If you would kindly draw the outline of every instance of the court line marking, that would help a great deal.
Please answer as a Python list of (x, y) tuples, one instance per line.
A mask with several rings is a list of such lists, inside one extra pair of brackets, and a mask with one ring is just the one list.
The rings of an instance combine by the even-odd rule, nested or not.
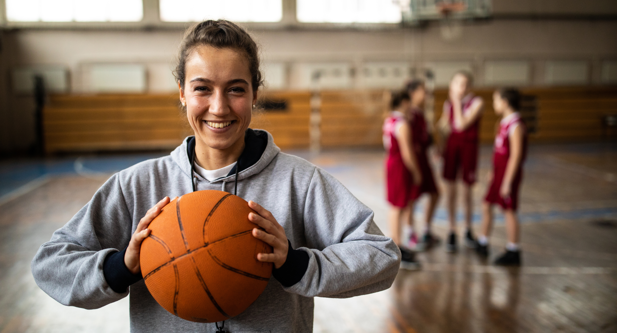
[(85, 157), (79, 157), (75, 159), (73, 164), (75, 173), (80, 176), (91, 179), (100, 180), (109, 178), (112, 173), (108, 173), (100, 172), (88, 169), (84, 165)]
[(430, 263), (423, 263), (419, 272), (425, 271), (430, 272), (444, 272), (467, 273), (500, 274), (516, 273), (524, 275), (598, 275), (617, 274), (617, 267), (549, 267), (535, 266), (527, 267), (523, 266), (510, 268), (502, 267), (479, 265), (466, 265), (464, 266), (448, 264)]
[(611, 172), (601, 171), (582, 165), (554, 156), (547, 156), (546, 159), (547, 164), (549, 164), (555, 167), (558, 167), (568, 171), (577, 173), (593, 178), (606, 181), (608, 182), (617, 183), (617, 175)]
[[(587, 251), (566, 249), (566, 248), (557, 249), (546, 247), (531, 243), (524, 243), (524, 242), (519, 244), (527, 251), (532, 253), (548, 255), (567, 254), (581, 258), (590, 258), (608, 260), (617, 260), (617, 254), (613, 253), (605, 252)], [(491, 237), (491, 241), (495, 241), (495, 243), (501, 245), (505, 246), (507, 244), (507, 240), (504, 238), (495, 237)]]
[(35, 179), (0, 197), (0, 206), (1, 206), (13, 200), (34, 190), (50, 181), (50, 177), (46, 174)]

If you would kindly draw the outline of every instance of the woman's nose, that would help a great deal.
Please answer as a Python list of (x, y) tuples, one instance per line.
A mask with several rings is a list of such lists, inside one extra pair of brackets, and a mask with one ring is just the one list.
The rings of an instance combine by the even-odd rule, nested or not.
[(229, 111), (229, 110), (226, 97), (224, 93), (220, 91), (215, 91), (211, 98), (209, 112), (216, 115), (226, 115)]

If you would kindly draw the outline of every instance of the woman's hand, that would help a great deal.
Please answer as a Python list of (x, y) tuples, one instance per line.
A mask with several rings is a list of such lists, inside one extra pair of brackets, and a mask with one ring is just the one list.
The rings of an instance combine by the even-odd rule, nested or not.
[(463, 92), (457, 91), (459, 90), (454, 91), (451, 89), (450, 89), (448, 94), (449, 99), (453, 106), (454, 105), (460, 105), (461, 103)]
[(132, 236), (124, 257), (124, 262), (127, 268), (132, 273), (137, 275), (140, 271), (140, 251), (143, 240), (149, 236), (150, 232), (147, 228), (154, 218), (160, 214), (162, 208), (170, 202), (170, 197), (165, 197), (154, 206), (148, 210), (145, 216), (140, 221), (133, 235)]
[(249, 220), (257, 225), (262, 229), (254, 228), (252, 233), (254, 237), (270, 245), (273, 249), (273, 253), (260, 253), (256, 256), (258, 260), (264, 262), (272, 262), (277, 269), (281, 267), (285, 262), (287, 258), (288, 248), (288, 241), (284, 229), (276, 220), (270, 212), (258, 204), (252, 201), (249, 201), (249, 207), (254, 210), (257, 214), (253, 213), (249, 213)]
[(500, 196), (505, 199), (509, 198), (510, 196), (511, 189), (511, 185), (507, 182), (503, 182), (500, 189)]
[(413, 182), (414, 185), (419, 186), (421, 185), (423, 180), (422, 177), (422, 173), (416, 168), (414, 168), (411, 173), (412, 174)]

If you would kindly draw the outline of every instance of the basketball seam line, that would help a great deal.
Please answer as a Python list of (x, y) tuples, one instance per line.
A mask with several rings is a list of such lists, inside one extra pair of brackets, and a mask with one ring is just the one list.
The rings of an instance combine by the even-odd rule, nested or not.
[(171, 250), (163, 240), (154, 235), (150, 234), (149, 237), (150, 237), (154, 240), (161, 244), (170, 256), (172, 260), (173, 258), (174, 260), (173, 252), (172, 254)]
[(201, 274), (193, 257), (191, 257), (192, 264), (196, 274), (203, 288), (213, 305), (217, 308), (219, 312), (227, 318), (229, 318), (229, 315), (227, 315), (216, 301), (210, 291)]
[(224, 263), (217, 257), (208, 250), (208, 253), (214, 261), (218, 264), (223, 268), (228, 270), (245, 276), (251, 278), (258, 280), (265, 281), (269, 281), (269, 278), (267, 278), (252, 274), (242, 270), (235, 268)]
[[(157, 267), (144, 276), (144, 280), (148, 278), (152, 275), (157, 272), (161, 269), (173, 263), (177, 260), (195, 252), (199, 250), (207, 247), (212, 244), (213, 244), (233, 238), (241, 236), (249, 233), (253, 230), (251, 229), (222, 238), (211, 243), (207, 243), (202, 246), (191, 251), (188, 251), (178, 257), (175, 257), (170, 253), (171, 260)], [(152, 238), (152, 235), (148, 236)]]
[(179, 197), (177, 202), (176, 205), (177, 217), (178, 223), (181, 233), (181, 235), (187, 251), (189, 250), (189, 246), (184, 234), (184, 230), (181, 218), (180, 203), (180, 201), (182, 197)]
[(175, 277), (175, 288), (173, 306), (173, 310), (175, 315), (178, 316), (177, 310), (177, 306), (179, 293), (179, 274), (178, 270), (177, 265), (173, 265)]
[(204, 222), (203, 227), (202, 236), (203, 234), (203, 242), (207, 244), (206, 239), (206, 226), (209, 220), (213, 214), (223, 201), (230, 196), (231, 196), (231, 194), (227, 194), (221, 198), (214, 206), (209, 213)]

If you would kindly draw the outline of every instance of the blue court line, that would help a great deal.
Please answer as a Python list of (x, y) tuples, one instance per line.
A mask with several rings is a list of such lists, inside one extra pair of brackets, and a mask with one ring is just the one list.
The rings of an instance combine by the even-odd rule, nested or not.
[(95, 173), (104, 173), (111, 174), (127, 168), (135, 164), (145, 160), (166, 155), (161, 153), (159, 154), (147, 154), (120, 156), (86, 157), (76, 158), (65, 158), (49, 160), (36, 160), (6, 161), (0, 164), (0, 198), (15, 191), (34, 180), (46, 176), (52, 176), (77, 174), (77, 170), (75, 170), (75, 164), (78, 159), (82, 162), (84, 168), (90, 172)]

